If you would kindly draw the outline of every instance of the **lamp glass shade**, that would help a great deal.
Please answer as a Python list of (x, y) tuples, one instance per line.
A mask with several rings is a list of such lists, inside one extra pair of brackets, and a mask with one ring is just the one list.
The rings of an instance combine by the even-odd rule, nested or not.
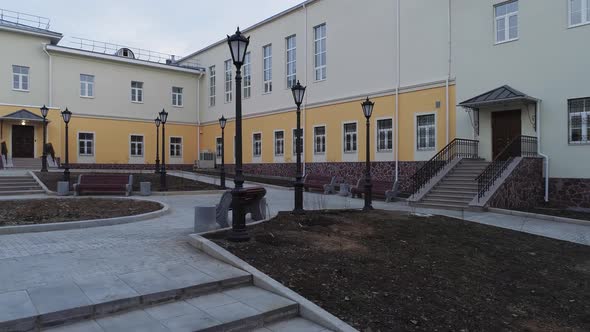
[(371, 102), (367, 96), (366, 102), (365, 100), (362, 104), (361, 103), (364, 115), (366, 118), (370, 118), (372, 114), (374, 106), (374, 102)]
[(47, 117), (48, 113), (48, 109), (49, 110), (44, 104), (43, 107), (40, 108), (41, 113), (43, 118)]
[(65, 123), (68, 124), (70, 121), (72, 114), (68, 109), (67, 107), (61, 114)]
[(158, 116), (157, 119), (156, 117), (154, 121), (157, 128), (158, 127), (159, 127), (161, 123), (161, 120)]
[(166, 110), (164, 109), (159, 113), (159, 117), (160, 119), (162, 124), (166, 124), (168, 115), (168, 112), (164, 111)]
[(297, 105), (301, 105), (302, 104), (306, 89), (306, 87), (302, 86), (298, 80), (297, 83), (297, 84), (292, 87), (292, 91), (294, 100)]
[(235, 34), (227, 37), (228, 45), (229, 45), (232, 58), (233, 62), (236, 66), (240, 66), (244, 63), (245, 59), (246, 52), (249, 44), (249, 37), (243, 36), (238, 28)]
[(224, 129), (226, 125), (227, 121), (227, 120), (223, 115), (219, 120), (220, 125), (221, 129)]

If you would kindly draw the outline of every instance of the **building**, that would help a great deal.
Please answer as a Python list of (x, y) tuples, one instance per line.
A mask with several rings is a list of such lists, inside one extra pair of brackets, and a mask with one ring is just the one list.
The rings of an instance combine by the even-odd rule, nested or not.
[[(246, 64), (243, 68), (244, 150), (244, 172), (269, 176), (294, 176), (295, 108), (289, 88), (297, 81), (308, 87), (303, 109), (305, 171), (329, 173), (351, 182), (362, 176), (365, 144), (365, 121), (359, 103), (368, 96), (377, 103), (371, 121), (372, 139), (370, 151), (376, 180), (399, 180), (404, 191), (412, 191), (417, 179), (410, 177), (427, 162), (458, 139), (476, 140), (474, 154), (497, 166), (503, 150), (517, 139), (530, 141), (543, 173), (529, 176), (535, 179), (547, 178), (547, 197), (560, 204), (590, 207), (590, 177), (588, 173), (590, 129), (589, 67), (584, 64), (584, 41), (590, 37), (590, 4), (583, 0), (448, 1), (404, 0), (374, 0), (369, 3), (351, 0), (309, 0), (242, 31), (252, 38)], [(195, 163), (202, 152), (214, 152), (220, 160), (221, 132), (217, 120), (223, 115), (230, 120), (226, 129), (225, 162), (233, 163), (234, 68), (224, 39), (178, 60), (160, 55), (149, 61), (126, 58), (118, 47), (106, 47), (100, 52), (81, 41), (79, 47), (61, 47), (62, 35), (49, 30), (0, 20), (0, 42), (14, 46), (0, 56), (0, 72), (16, 79), (0, 84), (0, 116), (5, 116), (2, 140), (8, 145), (8, 159), (22, 155), (20, 145), (11, 140), (12, 131), (22, 120), (6, 116), (23, 109), (37, 115), (40, 105), (51, 105), (49, 135), (58, 156), (63, 156), (63, 126), (57, 112), (67, 106), (76, 116), (71, 125), (70, 150), (78, 152), (71, 158), (76, 167), (150, 168), (155, 158), (155, 130), (152, 119), (162, 107), (171, 113), (167, 131), (168, 152), (181, 151), (180, 156), (166, 156), (184, 168)], [(35, 158), (40, 154), (38, 119), (29, 119), (36, 131)], [(18, 76), (21, 89), (24, 76), (31, 83), (27, 93), (13, 87)], [(137, 143), (141, 144), (142, 156), (132, 154)], [(173, 106), (181, 95), (182, 107)], [(91, 145), (92, 154), (82, 148)], [(91, 85), (93, 96), (86, 96)]]

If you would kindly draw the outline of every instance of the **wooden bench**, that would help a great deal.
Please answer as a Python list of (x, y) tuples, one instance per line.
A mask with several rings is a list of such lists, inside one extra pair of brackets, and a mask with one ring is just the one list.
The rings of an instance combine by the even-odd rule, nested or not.
[(326, 194), (334, 193), (335, 180), (335, 176), (323, 176), (310, 173), (305, 176), (304, 181), (304, 190), (306, 191), (315, 190), (322, 191)]
[[(390, 202), (396, 199), (399, 193), (399, 182), (379, 181), (372, 180), (372, 193), (373, 197), (377, 197), (382, 198), (386, 200), (386, 202)], [(357, 197), (361, 198), (365, 191), (365, 178), (360, 178), (355, 186), (351, 186), (351, 193), (353, 198)]]
[(97, 193), (124, 193), (126, 197), (132, 194), (133, 175), (121, 174), (83, 174), (78, 177), (78, 182), (74, 184), (74, 189), (76, 197), (86, 192)]
[[(245, 214), (251, 214), (252, 220), (257, 221), (266, 219), (266, 201), (264, 197), (266, 193), (266, 189), (262, 187), (253, 187), (244, 189), (244, 195), (242, 199), (243, 201)], [(231, 226), (228, 221), (228, 212), (233, 209), (232, 199), (233, 199), (231, 190), (226, 190), (222, 196), (218, 205), (216, 205), (216, 221), (223, 229)]]

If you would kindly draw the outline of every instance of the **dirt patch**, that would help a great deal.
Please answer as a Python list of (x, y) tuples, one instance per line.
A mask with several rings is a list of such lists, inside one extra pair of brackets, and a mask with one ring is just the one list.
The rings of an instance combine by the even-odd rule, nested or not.
[[(220, 186), (192, 180), (176, 176), (166, 175), (168, 191), (191, 191), (214, 190), (221, 190)], [(133, 191), (140, 191), (140, 182), (150, 182), (151, 184), (152, 191), (160, 191), (160, 175), (153, 173), (128, 173), (133, 175)], [(36, 171), (35, 175), (52, 191), (57, 191), (57, 184), (59, 181), (63, 181), (63, 173), (59, 172), (41, 173)], [(89, 172), (87, 173), (71, 173), (71, 177), (70, 190), (73, 190), (73, 184), (76, 183), (80, 174), (109, 174), (107, 173), (95, 173)], [(122, 174), (120, 173), (112, 173), (115, 174)]]
[[(247, 181), (253, 182), (273, 185), (285, 187), (293, 187), (295, 179), (283, 178), (273, 178), (248, 174), (249, 175), (244, 175), (244, 179)], [(212, 176), (219, 178), (220, 174), (219, 170), (199, 170), (194, 173), (207, 175)], [(233, 179), (234, 174), (226, 173), (226, 177)], [(228, 183), (234, 180), (226, 179)]]
[(311, 212), (303, 216), (282, 214), (270, 221), (250, 228), (252, 239), (249, 243), (231, 243), (224, 240), (225, 234), (210, 236), (214, 241), (290, 288), (357, 328), (364, 331), (590, 331), (590, 273), (588, 266), (590, 247), (440, 216), (427, 218), (386, 211), (364, 213), (356, 211), (332, 211), (328, 212)]
[(83, 198), (77, 199), (49, 199), (0, 201), (0, 226), (6, 226), (40, 224), (109, 218), (137, 215), (160, 210), (163, 206), (156, 202), (131, 200), (127, 200)]

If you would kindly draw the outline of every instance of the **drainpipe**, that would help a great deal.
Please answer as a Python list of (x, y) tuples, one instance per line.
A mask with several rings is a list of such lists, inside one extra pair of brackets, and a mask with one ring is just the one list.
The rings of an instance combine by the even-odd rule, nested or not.
[(201, 130), (200, 113), (200, 81), (205, 73), (200, 73), (197, 80), (196, 102), (197, 120), (197, 166), (200, 160), (200, 134)]
[(537, 100), (536, 107), (536, 123), (537, 129), (538, 151), (539, 155), (544, 158), (545, 172), (545, 193), (544, 198), (545, 202), (549, 202), (549, 182), (550, 172), (549, 174), (550, 168), (550, 160), (549, 156), (541, 152), (541, 142), (542, 144), (541, 135), (541, 116), (540, 118), (541, 112), (541, 100)]
[[(306, 93), (304, 97), (305, 99), (303, 105), (302, 111), (302, 115), (303, 119), (302, 118), (303, 138), (303, 143), (302, 166), (302, 175), (305, 176), (306, 174), (306, 159), (307, 149), (305, 149), (307, 142), (305, 136), (308, 132), (306, 122), (306, 109), (308, 97), (308, 93)], [(305, 47), (304, 45), (305, 56), (304, 60), (305, 66), (304, 74), (305, 76), (305, 84), (307, 87), (308, 81), (308, 21), (308, 9), (306, 3), (303, 3), (303, 8), (305, 12)], [(313, 143), (312, 146), (313, 149)]]
[(401, 17), (400, 12), (400, 1), (402, 0), (397, 0), (397, 36), (396, 40), (397, 58), (397, 67), (396, 71), (397, 77), (397, 81), (395, 99), (395, 143), (395, 181), (398, 181), (399, 177), (399, 112), (399, 92), (401, 84), (401, 76), (400, 74), (401, 66), (400, 35), (401, 37), (400, 28), (401, 25), (400, 22)]
[(452, 43), (451, 30), (451, 0), (449, 0), (448, 3), (448, 73), (446, 81), (446, 144), (450, 143), (449, 142), (449, 134), (450, 128), (449, 121), (450, 115), (449, 117), (450, 109), (449, 111), (450, 104), (449, 97), (450, 93), (449, 92), (449, 84), (451, 77), (451, 67), (452, 51), (451, 47)]
[(48, 69), (48, 73), (49, 79), (48, 77), (49, 82), (48, 87), (49, 89), (48, 94), (49, 94), (48, 99), (48, 107), (52, 107), (53, 106), (52, 93), (53, 95), (52, 82), (52, 58), (50, 54), (48, 53), (47, 48), (48, 43), (43, 43), (43, 50), (47, 55), (49, 60), (48, 65), (49, 63)]

